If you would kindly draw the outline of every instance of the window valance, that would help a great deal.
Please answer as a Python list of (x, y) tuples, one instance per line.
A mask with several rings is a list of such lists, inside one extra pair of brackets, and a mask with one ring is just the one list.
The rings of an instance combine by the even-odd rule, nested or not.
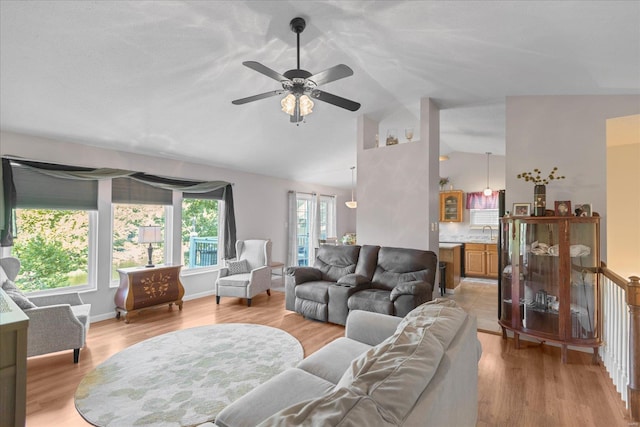
[(467, 193), (466, 200), (466, 209), (498, 209), (498, 191), (493, 191), (491, 196), (485, 196), (483, 192), (471, 192)]
[[(0, 246), (12, 246), (15, 229), (12, 211), (18, 206), (31, 207), (68, 208), (79, 199), (94, 199), (95, 203), (83, 204), (76, 208), (87, 208), (87, 206), (97, 206), (97, 180), (110, 179), (117, 182), (114, 187), (116, 194), (134, 202), (136, 197), (158, 197), (165, 204), (172, 191), (180, 191), (188, 198), (211, 198), (225, 201), (223, 244), (226, 258), (235, 258), (235, 243), (236, 235), (231, 183), (224, 181), (202, 181), (184, 180), (147, 174), (139, 172), (108, 168), (90, 168), (38, 162), (16, 158), (2, 158), (2, 190), (0, 200), (0, 210), (5, 214), (0, 216), (2, 223), (0, 227)], [(12, 163), (23, 168), (13, 173)], [(160, 191), (142, 190), (146, 186), (150, 186)], [(130, 187), (125, 190), (126, 185), (119, 179), (126, 179)], [(135, 181), (145, 185), (139, 186), (130, 183)]]

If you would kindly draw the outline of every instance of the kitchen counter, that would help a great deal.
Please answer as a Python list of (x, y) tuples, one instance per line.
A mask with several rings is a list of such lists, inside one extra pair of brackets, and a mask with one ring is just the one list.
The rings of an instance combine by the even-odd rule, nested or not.
[(456, 247), (461, 247), (462, 245), (462, 243), (448, 243), (440, 242), (439, 244), (439, 248), (442, 249), (452, 249)]

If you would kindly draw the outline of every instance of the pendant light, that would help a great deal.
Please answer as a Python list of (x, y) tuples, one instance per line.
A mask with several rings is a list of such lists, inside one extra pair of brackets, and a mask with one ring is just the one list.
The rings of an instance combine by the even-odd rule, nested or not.
[(491, 152), (486, 152), (487, 156), (487, 186), (484, 190), (484, 196), (488, 196), (487, 197), (491, 196), (493, 192), (491, 188), (489, 186), (489, 157), (491, 154)]
[(354, 166), (350, 168), (352, 173), (351, 172), (352, 178), (351, 198), (351, 201), (349, 201), (345, 202), (346, 206), (351, 209), (353, 209), (357, 208), (357, 201), (354, 200), (354, 174), (355, 166)]

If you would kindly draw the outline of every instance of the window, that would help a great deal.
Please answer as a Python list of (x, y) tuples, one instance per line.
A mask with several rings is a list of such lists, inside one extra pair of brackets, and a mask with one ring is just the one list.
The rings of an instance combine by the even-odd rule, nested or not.
[(95, 226), (97, 215), (96, 211), (45, 209), (16, 209), (15, 213), (17, 234), (12, 251), (21, 262), (20, 273), (16, 280), (16, 285), (25, 292), (31, 292), (88, 285), (96, 282), (90, 278), (94, 271), (90, 256), (94, 254)]
[(491, 226), (499, 226), (499, 209), (470, 209), (470, 226), (475, 227), (480, 227), (488, 225)]
[(153, 248), (152, 263), (159, 264), (170, 262), (170, 253), (165, 253), (164, 249), (171, 233), (166, 226), (169, 222), (171, 211), (173, 193), (130, 178), (114, 178), (112, 184), (112, 281), (119, 279), (117, 269), (122, 268), (147, 265), (148, 261), (147, 244), (138, 244), (139, 226), (161, 225), (163, 242), (151, 244)]
[(320, 208), (320, 230), (319, 239), (324, 240), (331, 237), (337, 237), (336, 224), (336, 200), (335, 196), (319, 196)]
[[(112, 211), (112, 280), (117, 280), (119, 276), (117, 269), (130, 267), (143, 266), (148, 263), (148, 244), (142, 244), (138, 243), (139, 226), (157, 225), (162, 227), (162, 236), (166, 240), (165, 225), (165, 205), (158, 205), (112, 204)], [(153, 264), (161, 264), (165, 262), (164, 248), (165, 244), (161, 243), (152, 243), (153, 250), (152, 259)]]
[(15, 212), (16, 232), (12, 255), (20, 259), (21, 265), (20, 273), (16, 280), (17, 286), (27, 292), (50, 291), (56, 289), (86, 289), (96, 287), (95, 268), (96, 251), (97, 199), (97, 181), (65, 179), (37, 169), (12, 162), (11, 167), (17, 195)]
[(297, 228), (298, 266), (308, 266), (311, 249), (311, 241), (312, 209), (313, 195), (307, 194), (298, 194), (296, 202), (297, 208)]
[(186, 269), (192, 269), (208, 267), (217, 265), (220, 259), (219, 242), (219, 201), (210, 199), (184, 198), (182, 204), (182, 231), (181, 248), (183, 263)]

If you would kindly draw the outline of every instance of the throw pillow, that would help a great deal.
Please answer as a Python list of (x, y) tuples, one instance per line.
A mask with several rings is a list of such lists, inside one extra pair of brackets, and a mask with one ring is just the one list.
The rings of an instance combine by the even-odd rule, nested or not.
[(227, 266), (229, 270), (229, 274), (232, 275), (244, 273), (248, 273), (250, 271), (248, 263), (246, 259), (242, 259), (244, 260), (234, 261), (230, 261)]
[(14, 301), (19, 308), (24, 309), (28, 309), (35, 308), (38, 307), (29, 300), (20, 289), (16, 287), (14, 282), (10, 280), (6, 280), (2, 285), (2, 287), (10, 298)]

